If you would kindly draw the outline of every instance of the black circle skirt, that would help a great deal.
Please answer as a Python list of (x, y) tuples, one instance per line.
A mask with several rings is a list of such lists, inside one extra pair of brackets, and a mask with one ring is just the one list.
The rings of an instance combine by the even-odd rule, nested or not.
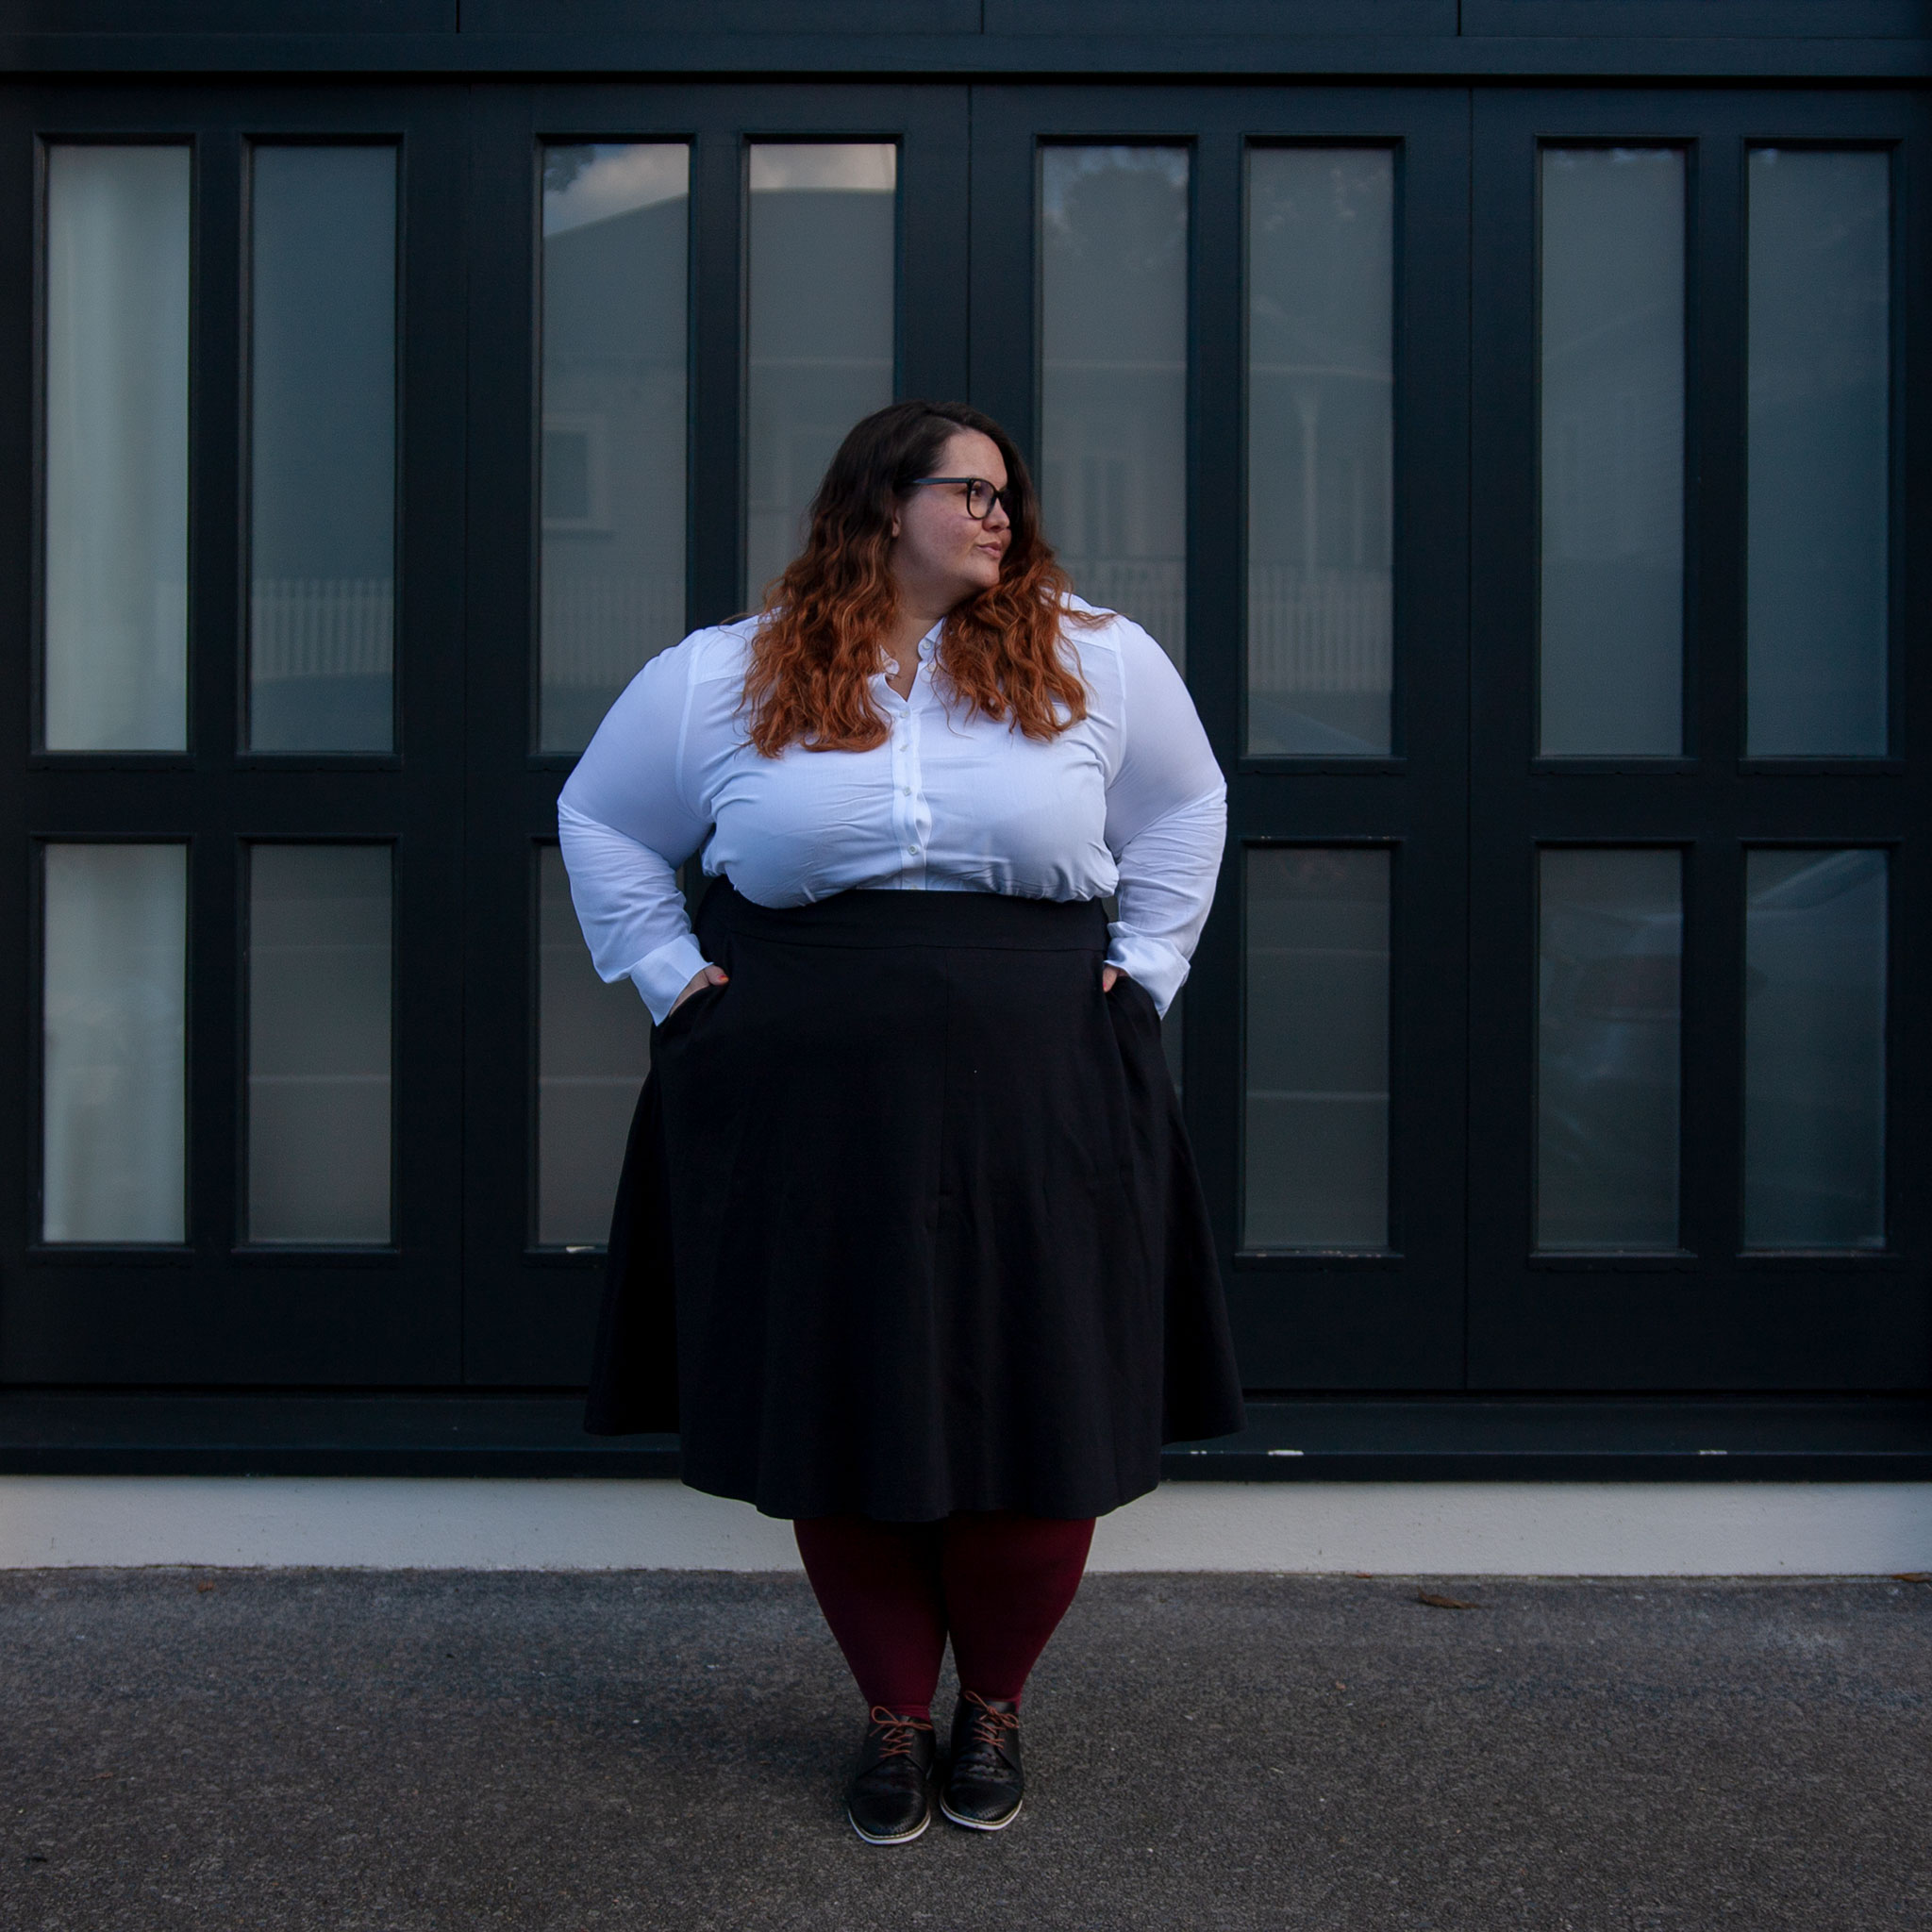
[(1215, 1252), (1151, 996), (1130, 978), (1101, 991), (1107, 920), (1100, 905), (959, 892), (853, 891), (801, 908), (765, 909), (716, 880), (697, 917), (699, 943), (730, 982), (694, 993), (657, 1030), (618, 1191), (586, 1427), (597, 1435), (678, 1429), (684, 1482), (782, 1518), (850, 1513), (909, 1523), (974, 1509), (1075, 1518), (1099, 1515), (1156, 1487), (1161, 1443), (1237, 1431), (1243, 1414)]

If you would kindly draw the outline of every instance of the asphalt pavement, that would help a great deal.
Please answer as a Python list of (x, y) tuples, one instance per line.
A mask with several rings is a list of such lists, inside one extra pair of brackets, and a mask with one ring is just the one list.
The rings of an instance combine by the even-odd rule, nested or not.
[(1003, 1928), (1377, 1931), (1381, 1928), (1924, 1928), (1932, 1920), (1932, 1585), (1904, 1581), (1574, 1581), (1113, 1575), (1091, 1578), (1036, 1675), (1024, 1710), (1029, 1798), (1008, 1832), (982, 1837), (943, 1824), (906, 1848), (865, 1847), (843, 1825), (839, 1790), (863, 1711), (801, 1578), (714, 1574), (162, 1571), (0, 1574), (0, 1925), (7, 1932), (585, 1928)]

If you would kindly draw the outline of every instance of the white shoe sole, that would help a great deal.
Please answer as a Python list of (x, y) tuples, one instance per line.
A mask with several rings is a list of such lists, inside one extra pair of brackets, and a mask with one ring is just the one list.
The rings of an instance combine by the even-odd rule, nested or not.
[(932, 1820), (932, 1813), (930, 1809), (915, 1829), (902, 1835), (888, 1837), (872, 1835), (859, 1827), (848, 1809), (848, 1823), (857, 1835), (866, 1843), (883, 1846), (894, 1846), (912, 1842), (926, 1831)]
[(953, 1812), (941, 1797), (940, 1807), (949, 1821), (962, 1827), (982, 1832), (996, 1832), (1007, 1827), (1019, 1816), (1024, 1807), (1024, 1797), (1006, 1816), (994, 1822), (991, 1822), (964, 1817)]

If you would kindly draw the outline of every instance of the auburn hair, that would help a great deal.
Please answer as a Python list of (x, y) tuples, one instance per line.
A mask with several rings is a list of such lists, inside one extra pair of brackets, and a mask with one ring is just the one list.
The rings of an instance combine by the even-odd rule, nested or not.
[(750, 741), (762, 756), (774, 758), (795, 741), (813, 751), (872, 749), (887, 740), (888, 726), (872, 697), (869, 680), (880, 671), (898, 599), (889, 562), (895, 512), (918, 480), (934, 474), (948, 440), (964, 428), (989, 437), (999, 449), (1008, 478), (1002, 495), (1013, 532), (995, 585), (966, 599), (945, 617), (935, 666), (947, 696), (1037, 741), (1049, 741), (1087, 714), (1087, 691), (1061, 635), (1064, 624), (1102, 621), (1070, 608), (1071, 584), (1041, 533), (1038, 499), (1021, 453), (995, 421), (965, 405), (904, 400), (865, 417), (847, 433), (815, 493), (806, 548), (765, 591), (744, 686)]

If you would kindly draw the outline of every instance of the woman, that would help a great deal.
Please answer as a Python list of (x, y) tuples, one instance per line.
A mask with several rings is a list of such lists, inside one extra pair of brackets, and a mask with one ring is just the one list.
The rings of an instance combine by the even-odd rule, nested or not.
[[(678, 1427), (685, 1483), (792, 1520), (807, 1574), (870, 1708), (847, 1816), (868, 1842), (906, 1843), (930, 1823), (936, 1750), (930, 1706), (949, 1634), (961, 1685), (941, 1807), (959, 1825), (996, 1831), (1020, 1811), (1019, 1711), (1025, 1678), (1078, 1587), (1095, 1517), (1155, 1487), (1161, 1441), (1231, 1432), (1242, 1419), (1214, 1254), (1158, 1032), (1207, 916), (1224, 835), (1224, 787), (1181, 680), (1143, 630), (1074, 598), (1045, 542), (1023, 459), (993, 421), (967, 408), (908, 401), (871, 415), (845, 438), (815, 498), (808, 541), (753, 619), (698, 632), (648, 664), (616, 703), (562, 792), (558, 817), (575, 905), (600, 974), (634, 981), (658, 1024), (617, 1208), (587, 1427), (600, 1433)], [(692, 931), (673, 869), (699, 849), (710, 882)]]

